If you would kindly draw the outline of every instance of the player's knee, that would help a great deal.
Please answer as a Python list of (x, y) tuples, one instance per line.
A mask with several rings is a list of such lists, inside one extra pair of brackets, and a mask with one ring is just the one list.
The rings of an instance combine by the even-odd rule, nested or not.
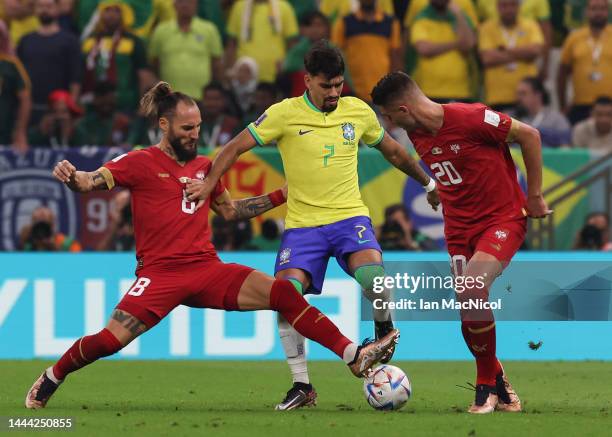
[(282, 279), (275, 279), (271, 288), (269, 301), (271, 309), (282, 313), (284, 309), (298, 298), (299, 299), (303, 299), (301, 293), (290, 280)]
[(383, 266), (379, 264), (374, 265), (364, 265), (357, 268), (354, 273), (354, 276), (356, 280), (360, 285), (364, 291), (368, 292), (372, 292), (377, 281), (376, 277), (377, 278), (384, 278), (385, 274), (385, 271)]

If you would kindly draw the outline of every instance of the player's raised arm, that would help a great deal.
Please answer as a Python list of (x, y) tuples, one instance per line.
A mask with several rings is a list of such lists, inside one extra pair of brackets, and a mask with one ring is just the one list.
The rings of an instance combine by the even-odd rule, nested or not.
[(257, 145), (262, 146), (276, 140), (283, 135), (283, 130), (287, 122), (287, 117), (284, 102), (280, 102), (271, 106), (255, 121), (249, 124), (246, 128), (222, 148), (213, 161), (213, 164), (203, 184), (188, 184), (187, 191), (189, 201), (198, 201), (196, 209), (200, 208), (211, 194), (220, 178), (236, 161), (241, 154), (246, 152)]
[(538, 130), (530, 126), (513, 119), (511, 128), (508, 134), (507, 142), (515, 142), (520, 145), (527, 175), (527, 208), (528, 216), (534, 218), (541, 218), (553, 213), (548, 208), (542, 194), (542, 169), (543, 163), (541, 149), (541, 139)]
[(425, 173), (418, 163), (407, 151), (404, 147), (392, 138), (386, 131), (383, 138), (375, 147), (380, 150), (387, 161), (404, 173), (419, 182), (424, 187), (427, 192), (427, 200), (434, 210), (437, 210), (440, 203), (438, 192), (434, 180)]
[(188, 183), (186, 189), (188, 201), (198, 201), (196, 209), (200, 208), (213, 191), (217, 183), (223, 174), (228, 171), (237, 160), (239, 156), (257, 145), (257, 143), (248, 129), (245, 129), (224, 146), (214, 159), (209, 173), (203, 183)]
[(236, 200), (231, 198), (230, 193), (226, 190), (211, 203), (211, 207), (216, 214), (221, 216), (226, 220), (240, 220), (253, 218), (266, 212), (286, 202), (287, 196), (287, 184), (282, 188), (270, 193), (259, 196)]
[(56, 165), (53, 171), (54, 177), (68, 186), (72, 191), (84, 193), (96, 190), (108, 190), (109, 188), (105, 178), (101, 171), (97, 170), (93, 172), (89, 172), (77, 171), (76, 167), (67, 160), (63, 160)]

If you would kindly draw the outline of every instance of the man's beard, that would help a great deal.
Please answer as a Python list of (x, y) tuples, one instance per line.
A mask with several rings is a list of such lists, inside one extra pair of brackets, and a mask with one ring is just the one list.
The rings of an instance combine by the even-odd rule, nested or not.
[(361, 9), (365, 12), (370, 13), (375, 11), (376, 7), (376, 3), (374, 2), (370, 4), (361, 4)]
[(181, 139), (174, 136), (175, 135), (169, 134), (168, 141), (174, 152), (176, 156), (178, 161), (187, 162), (193, 160), (197, 155), (197, 148), (194, 143), (193, 149), (188, 148), (181, 143)]
[(337, 109), (339, 98), (336, 101), (336, 103), (332, 104), (325, 100), (322, 106), (322, 111), (325, 112), (331, 112)]
[(41, 14), (38, 18), (38, 19), (42, 25), (47, 25), (51, 24), (55, 21), (55, 17), (52, 16), (47, 14)]
[(595, 28), (596, 29), (602, 29), (606, 26), (608, 22), (606, 17), (600, 17), (602, 18), (597, 18), (591, 19), (589, 23), (591, 27)]

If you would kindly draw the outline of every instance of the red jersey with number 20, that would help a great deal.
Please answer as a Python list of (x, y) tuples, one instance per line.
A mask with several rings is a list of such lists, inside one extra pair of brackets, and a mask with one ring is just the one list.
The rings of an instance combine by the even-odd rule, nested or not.
[(168, 156), (159, 147), (151, 147), (122, 155), (105, 164), (100, 170), (105, 178), (110, 189), (115, 185), (129, 188), (131, 192), (131, 201), (138, 265), (137, 270), (143, 267), (158, 266), (168, 267), (174, 264), (194, 261), (219, 260), (211, 242), (208, 221), (210, 202), (224, 192), (225, 188), (220, 181), (203, 207), (196, 211), (196, 203), (187, 201), (185, 195), (185, 183), (187, 179), (204, 179), (212, 164), (208, 158), (199, 156), (182, 166), (176, 161)]
[(467, 230), (475, 231), (496, 224), (524, 218), (526, 200), (517, 180), (517, 172), (506, 141), (512, 125), (512, 119), (507, 115), (494, 111), (482, 104), (468, 104), (454, 103), (444, 105), (444, 121), (442, 127), (435, 136), (421, 130), (414, 131), (409, 135), (417, 152), (435, 177), (442, 204), (445, 223), (445, 232), (447, 239)]

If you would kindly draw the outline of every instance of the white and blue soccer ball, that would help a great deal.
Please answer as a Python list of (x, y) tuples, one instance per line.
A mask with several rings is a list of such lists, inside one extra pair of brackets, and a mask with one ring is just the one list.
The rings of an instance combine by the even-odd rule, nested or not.
[(404, 404), (408, 401), (411, 395), (411, 384), (409, 378), (400, 368), (390, 365), (381, 365), (373, 370), (371, 374), (365, 378), (363, 388), (368, 403), (376, 410), (396, 410), (402, 408)]

